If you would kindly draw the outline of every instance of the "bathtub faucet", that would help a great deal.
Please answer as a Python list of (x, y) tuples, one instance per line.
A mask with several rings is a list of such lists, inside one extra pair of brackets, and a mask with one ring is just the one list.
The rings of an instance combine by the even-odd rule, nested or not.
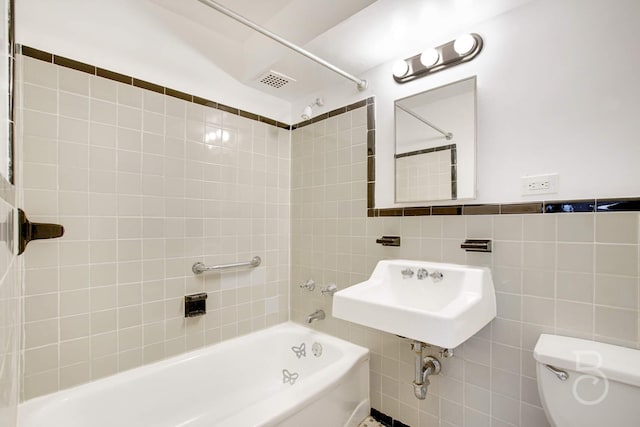
[(315, 320), (322, 320), (326, 318), (325, 313), (323, 310), (319, 309), (308, 315), (307, 319), (307, 323), (311, 323)]

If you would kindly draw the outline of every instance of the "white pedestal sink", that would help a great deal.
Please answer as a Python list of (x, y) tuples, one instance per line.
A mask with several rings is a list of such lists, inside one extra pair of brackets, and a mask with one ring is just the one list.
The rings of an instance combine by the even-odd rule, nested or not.
[(378, 263), (369, 280), (344, 289), (334, 294), (332, 313), (334, 317), (445, 348), (454, 348), (479, 331), (496, 316), (495, 292), (489, 268), (410, 260), (383, 260)]

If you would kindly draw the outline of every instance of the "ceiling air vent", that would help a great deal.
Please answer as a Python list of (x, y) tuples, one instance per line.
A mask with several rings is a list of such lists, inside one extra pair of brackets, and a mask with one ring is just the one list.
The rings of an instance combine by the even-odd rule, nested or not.
[(259, 82), (277, 89), (281, 88), (285, 85), (291, 82), (295, 82), (296, 80), (281, 73), (271, 70), (258, 78)]

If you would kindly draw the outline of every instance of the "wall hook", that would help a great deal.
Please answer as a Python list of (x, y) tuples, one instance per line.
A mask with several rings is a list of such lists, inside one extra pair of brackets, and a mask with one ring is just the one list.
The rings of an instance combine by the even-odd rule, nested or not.
[(469, 252), (492, 252), (492, 241), (488, 239), (467, 239), (461, 244), (461, 248)]
[(18, 209), (18, 223), (19, 231), (18, 254), (19, 255), (23, 253), (28, 243), (33, 240), (48, 239), (62, 237), (64, 233), (64, 227), (58, 224), (40, 223), (33, 223), (28, 220), (23, 210)]
[(396, 246), (396, 247), (400, 246), (401, 242), (401, 240), (400, 236), (383, 236), (380, 238), (376, 239), (376, 243), (378, 244), (382, 244), (384, 246)]

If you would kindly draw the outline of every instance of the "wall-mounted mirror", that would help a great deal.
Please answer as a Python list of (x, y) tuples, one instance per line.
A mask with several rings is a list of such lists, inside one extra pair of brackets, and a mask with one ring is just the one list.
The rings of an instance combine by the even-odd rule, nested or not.
[(475, 198), (476, 186), (476, 76), (395, 101), (395, 199), (396, 203), (411, 202), (426, 202)]

